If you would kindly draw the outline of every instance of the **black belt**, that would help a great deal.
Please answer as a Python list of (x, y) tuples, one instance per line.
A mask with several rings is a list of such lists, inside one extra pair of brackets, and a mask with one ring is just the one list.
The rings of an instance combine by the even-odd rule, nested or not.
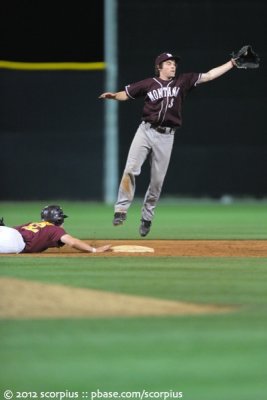
[(158, 125), (152, 124), (147, 122), (148, 125), (150, 125), (150, 127), (158, 132), (158, 133), (165, 134), (175, 133), (176, 128), (168, 127), (163, 127)]

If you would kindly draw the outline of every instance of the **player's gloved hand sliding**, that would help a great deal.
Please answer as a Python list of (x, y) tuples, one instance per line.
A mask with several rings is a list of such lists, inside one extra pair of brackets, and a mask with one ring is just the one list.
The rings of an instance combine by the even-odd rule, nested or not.
[(231, 54), (232, 60), (234, 64), (237, 68), (242, 68), (247, 69), (258, 68), (260, 63), (260, 59), (258, 55), (253, 49), (251, 45), (246, 45), (241, 48), (241, 49), (237, 51), (233, 51)]

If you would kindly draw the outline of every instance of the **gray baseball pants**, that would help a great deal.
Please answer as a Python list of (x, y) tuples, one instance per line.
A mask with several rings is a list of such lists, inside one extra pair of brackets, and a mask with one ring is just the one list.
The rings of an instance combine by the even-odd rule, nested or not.
[(160, 196), (163, 184), (167, 171), (173, 146), (175, 130), (171, 130), (167, 133), (160, 133), (153, 129), (149, 123), (141, 122), (132, 142), (119, 188), (117, 201), (115, 204), (115, 212), (127, 212), (131, 204), (134, 197), (136, 184), (134, 178), (140, 174), (142, 165), (148, 156), (150, 157), (150, 163), (151, 169), (149, 186), (145, 195), (142, 210), (142, 218), (149, 221), (153, 220), (154, 211)]

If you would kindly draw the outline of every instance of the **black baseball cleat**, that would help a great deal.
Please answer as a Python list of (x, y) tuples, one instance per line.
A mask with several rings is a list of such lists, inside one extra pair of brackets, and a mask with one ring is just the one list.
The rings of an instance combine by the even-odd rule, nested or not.
[(122, 225), (125, 220), (126, 220), (127, 216), (126, 212), (115, 212), (113, 221), (113, 225), (116, 226)]
[(3, 216), (1, 219), (0, 217), (0, 226), (5, 226), (4, 220)]
[(151, 221), (148, 221), (144, 219), (141, 219), (141, 224), (139, 228), (139, 232), (142, 237), (145, 237), (150, 231), (151, 225)]

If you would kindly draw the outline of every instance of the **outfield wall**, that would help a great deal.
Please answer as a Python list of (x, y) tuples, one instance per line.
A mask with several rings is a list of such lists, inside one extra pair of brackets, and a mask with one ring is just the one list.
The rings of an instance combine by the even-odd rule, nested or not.
[[(119, 74), (118, 91), (127, 84), (152, 75), (154, 70), (153, 64), (155, 56), (164, 51), (172, 51), (181, 55), (180, 71), (204, 72), (227, 61), (231, 51), (245, 44), (251, 43), (261, 56), (261, 67), (257, 70), (233, 70), (217, 80), (201, 86), (188, 96), (184, 109), (184, 125), (177, 133), (172, 157), (164, 188), (164, 194), (197, 197), (203, 196), (218, 197), (223, 195), (267, 197), (267, 137), (265, 123), (267, 112), (266, 89), (266, 47), (265, 45), (267, 4), (261, 0), (250, 2), (238, 0), (213, 2), (205, 0), (180, 2), (172, 0), (165, 2), (161, 0), (118, 0), (119, 56)], [(0, 69), (0, 145), (1, 151), (0, 166), (1, 182), (0, 199), (11, 200), (61, 198), (87, 200), (103, 200), (103, 177), (104, 103), (96, 98), (104, 89), (104, 70), (94, 71), (24, 71)], [(119, 104), (119, 168), (122, 173), (131, 141), (141, 117), (142, 100)], [(143, 196), (149, 179), (149, 168), (146, 164), (142, 174), (137, 180), (137, 196)], [(241, 21), (246, 30), (237, 28), (237, 16)], [(89, 18), (90, 27), (98, 22)]]

